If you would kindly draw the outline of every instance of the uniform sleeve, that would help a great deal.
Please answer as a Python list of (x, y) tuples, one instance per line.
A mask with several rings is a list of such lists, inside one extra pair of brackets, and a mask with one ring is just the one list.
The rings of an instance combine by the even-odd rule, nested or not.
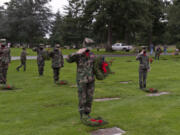
[(48, 51), (48, 56), (52, 58), (53, 56), (53, 52), (52, 51)]
[(61, 55), (61, 65), (64, 66), (64, 60), (62, 52)]
[(150, 69), (150, 64), (149, 60), (150, 61), (148, 56), (148, 63), (147, 61), (148, 66), (147, 64), (148, 69)]
[(140, 59), (142, 55), (143, 54), (139, 54), (136, 56), (136, 60), (140, 60)]
[(67, 59), (67, 62), (71, 63), (79, 61), (78, 60), (80, 55), (76, 53), (74, 53), (72, 54), (67, 56), (66, 61)]
[(33, 48), (32, 51), (37, 52), (37, 48)]
[(11, 58), (10, 51), (10, 48), (8, 52), (9, 64), (11, 62)]

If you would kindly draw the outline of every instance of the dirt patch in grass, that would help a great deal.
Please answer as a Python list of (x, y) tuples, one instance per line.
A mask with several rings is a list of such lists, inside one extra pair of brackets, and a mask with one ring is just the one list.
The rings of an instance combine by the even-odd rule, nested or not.
[(94, 99), (95, 102), (103, 102), (108, 101), (119, 100), (121, 98), (116, 97), (118, 98), (102, 98)]
[(91, 135), (122, 135), (126, 133), (126, 132), (119, 128), (115, 127), (111, 128), (103, 129), (100, 129), (96, 131), (91, 132)]
[(157, 96), (168, 95), (171, 93), (167, 92), (157, 92), (159, 93), (154, 93), (146, 95), (151, 97), (153, 96)]

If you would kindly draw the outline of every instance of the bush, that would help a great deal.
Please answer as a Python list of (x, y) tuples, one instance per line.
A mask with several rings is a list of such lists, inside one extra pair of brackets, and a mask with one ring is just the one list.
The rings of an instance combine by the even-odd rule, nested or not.
[(176, 45), (176, 48), (180, 50), (180, 43), (179, 41)]

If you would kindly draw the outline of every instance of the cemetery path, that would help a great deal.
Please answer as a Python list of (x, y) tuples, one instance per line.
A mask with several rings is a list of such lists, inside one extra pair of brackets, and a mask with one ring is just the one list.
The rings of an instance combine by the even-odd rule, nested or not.
[[(111, 57), (124, 57), (131, 56), (135, 56), (138, 54), (127, 54), (123, 55), (113, 54), (103, 54), (101, 55), (96, 55), (98, 56)], [(37, 59), (37, 56), (27, 56), (28, 61), (29, 60), (33, 60)], [(13, 56), (12, 55), (11, 60), (20, 60), (20, 57), (18, 56)], [(168, 53), (167, 55), (174, 55), (172, 53)], [(67, 58), (67, 55), (64, 55), (64, 58)], [(162, 55), (164, 55), (163, 53)]]

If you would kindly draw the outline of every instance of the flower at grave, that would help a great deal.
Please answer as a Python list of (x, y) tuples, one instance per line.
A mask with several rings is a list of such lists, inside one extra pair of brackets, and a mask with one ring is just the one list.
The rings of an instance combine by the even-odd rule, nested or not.
[(9, 85), (7, 85), (7, 88), (10, 89), (12, 87)]
[(151, 58), (149, 60), (151, 64), (153, 61), (153, 59)]
[(103, 120), (98, 120), (98, 123), (101, 123), (99, 124), (103, 123)]
[(94, 119), (90, 119), (90, 121), (95, 122), (97, 121)]
[(148, 89), (152, 92), (154, 91), (154, 88), (152, 88)]

